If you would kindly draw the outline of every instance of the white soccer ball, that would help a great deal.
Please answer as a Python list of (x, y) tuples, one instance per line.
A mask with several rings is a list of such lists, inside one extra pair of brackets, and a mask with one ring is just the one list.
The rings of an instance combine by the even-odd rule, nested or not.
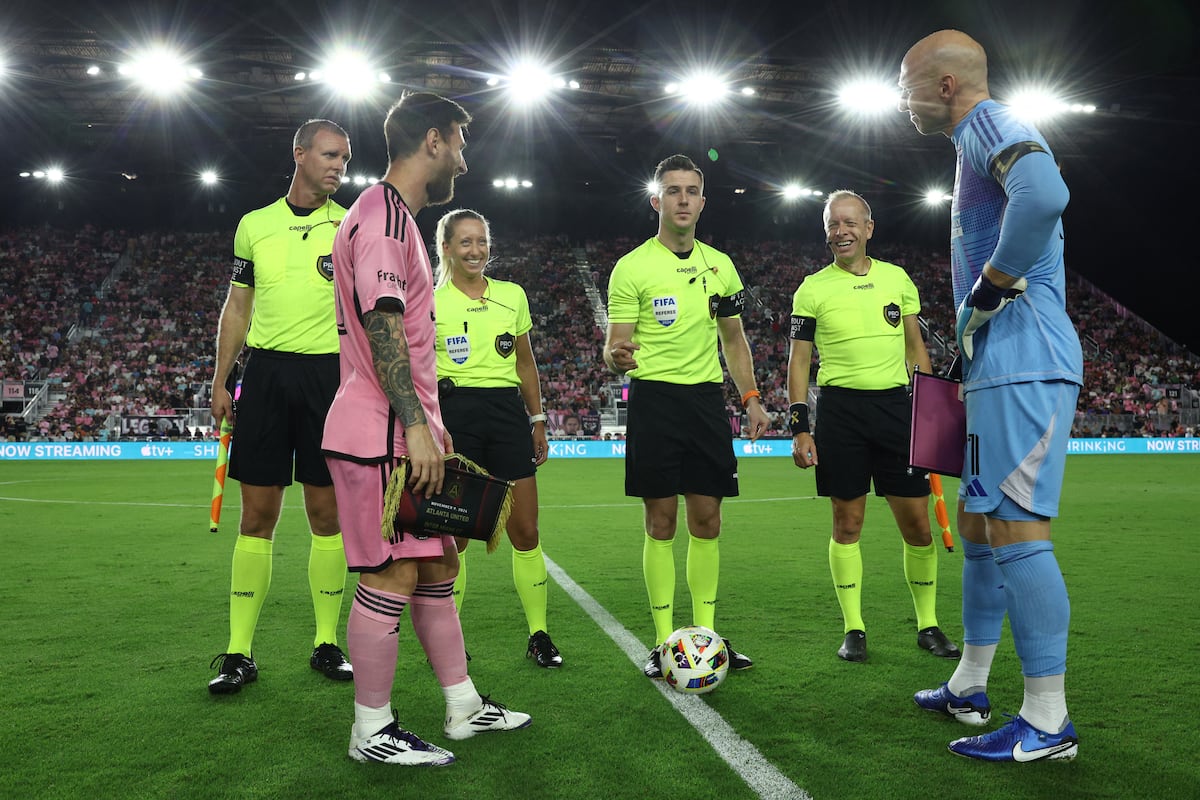
[(729, 669), (729, 655), (723, 640), (716, 632), (701, 626), (686, 626), (675, 631), (659, 648), (659, 656), (664, 679), (671, 688), (682, 693), (691, 694), (701, 694), (713, 691), (724, 679)]

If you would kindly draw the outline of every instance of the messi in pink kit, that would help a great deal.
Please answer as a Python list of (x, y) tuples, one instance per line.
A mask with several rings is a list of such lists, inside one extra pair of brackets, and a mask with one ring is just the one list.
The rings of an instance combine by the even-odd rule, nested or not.
[(456, 103), (427, 92), (404, 95), (389, 111), (384, 127), (390, 165), (382, 181), (359, 196), (339, 227), (333, 250), (336, 315), (341, 344), (340, 386), (328, 413), (322, 445), (342, 510), (343, 540), (349, 569), (361, 574), (348, 621), (346, 642), (355, 660), (355, 717), (348, 753), (354, 760), (406, 765), (444, 766), (455, 761), (452, 753), (402, 728), (390, 702), (398, 658), (398, 628), (403, 612), (410, 604), (413, 629), (442, 687), (446, 703), (445, 737), (458, 740), (480, 733), (526, 727), (531, 718), (480, 696), (468, 675), (462, 631), (451, 592), (459, 561), (453, 538), (381, 533), (385, 488), (402, 455), (410, 462), (409, 486), (420, 495), (440, 492), (450, 443), (442, 423), (437, 397), (432, 269), (414, 217), (424, 206), (445, 203), (453, 196), (454, 178), (466, 171), (464, 133), (471, 116)]

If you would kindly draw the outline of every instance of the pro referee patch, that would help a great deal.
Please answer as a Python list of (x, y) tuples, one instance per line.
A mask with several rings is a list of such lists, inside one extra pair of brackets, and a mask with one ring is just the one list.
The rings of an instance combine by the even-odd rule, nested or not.
[(890, 303), (883, 308), (884, 319), (888, 324), (894, 328), (899, 326), (902, 318), (900, 306), (894, 303)]
[(331, 254), (329, 254), (318, 257), (316, 267), (319, 274), (327, 280), (332, 281), (334, 276), (334, 265)]
[(509, 332), (505, 332), (496, 336), (495, 341), (495, 347), (496, 351), (501, 357), (506, 358), (512, 355), (515, 351), (515, 336)]

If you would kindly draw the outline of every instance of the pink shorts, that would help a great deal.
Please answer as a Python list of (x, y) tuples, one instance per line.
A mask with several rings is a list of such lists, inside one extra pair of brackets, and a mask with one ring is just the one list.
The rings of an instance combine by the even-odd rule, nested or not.
[(442, 558), (446, 548), (455, 549), (453, 536), (418, 537), (408, 533), (393, 535), (391, 539), (382, 538), (381, 521), (386, 485), (396, 462), (366, 465), (327, 456), (327, 462), (333, 481), (348, 569), (353, 572), (377, 572), (398, 560), (429, 560)]

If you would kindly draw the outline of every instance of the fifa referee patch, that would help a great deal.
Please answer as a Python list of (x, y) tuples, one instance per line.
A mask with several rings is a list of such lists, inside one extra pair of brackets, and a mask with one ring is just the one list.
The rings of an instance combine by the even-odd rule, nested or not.
[(664, 327), (668, 327), (676, 321), (678, 314), (678, 304), (675, 296), (669, 296), (665, 297), (658, 297), (652, 298), (652, 306), (655, 318), (658, 323)]

